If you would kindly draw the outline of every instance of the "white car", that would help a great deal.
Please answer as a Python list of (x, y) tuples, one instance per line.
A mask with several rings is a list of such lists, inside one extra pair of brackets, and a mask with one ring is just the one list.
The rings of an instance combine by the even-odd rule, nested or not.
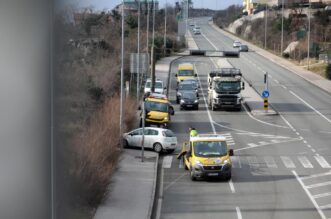
[(201, 31), (199, 26), (196, 26), (193, 28), (193, 32), (195, 35), (200, 34), (201, 34)]
[(237, 48), (241, 46), (241, 42), (239, 41), (234, 41), (233, 46), (235, 48)]
[[(163, 82), (162, 80), (156, 79), (155, 82), (155, 86), (154, 93), (156, 93), (163, 94), (165, 89), (167, 88), (163, 87)], [(149, 79), (151, 78), (147, 79), (145, 84), (144, 91), (145, 94), (149, 92), (151, 92), (151, 88), (152, 82), (151, 84), (151, 79)]]
[[(144, 137), (144, 147), (153, 149), (155, 152), (159, 153), (163, 151), (173, 152), (176, 148), (178, 143), (177, 141), (177, 137), (175, 135), (171, 130), (167, 129), (152, 127), (147, 127), (143, 129), (145, 134)], [(124, 134), (123, 133), (124, 147), (132, 146), (137, 147), (142, 147), (143, 128), (139, 128)]]

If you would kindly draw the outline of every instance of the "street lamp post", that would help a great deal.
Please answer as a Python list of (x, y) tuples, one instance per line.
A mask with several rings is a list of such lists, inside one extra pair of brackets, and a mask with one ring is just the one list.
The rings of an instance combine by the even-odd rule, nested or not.
[[(125, 19), (124, 10), (124, 0), (122, 0), (122, 19), (121, 24), (122, 28), (121, 39), (121, 64), (120, 89), (120, 136), (122, 136), (123, 132), (123, 110), (124, 90), (123, 88), (124, 84), (124, 17)], [(120, 143), (121, 149), (123, 146), (123, 142), (121, 139)]]
[(155, 4), (156, 0), (153, 0), (153, 19), (152, 34), (152, 38), (151, 55), (151, 71), (152, 75), (151, 73), (152, 78), (151, 83), (152, 81), (151, 86), (151, 92), (154, 92), (155, 90), (155, 75), (154, 54), (155, 35)]
[(284, 0), (282, 0), (282, 19), (281, 26), (282, 24), (281, 35), (281, 48), (280, 55), (282, 56), (283, 51), (284, 35)]
[(166, 41), (167, 27), (167, 0), (166, 0), (165, 5), (165, 22), (164, 26), (165, 24), (164, 33), (164, 57), (166, 54)]
[(138, 63), (137, 64), (137, 95), (136, 93), (137, 97), (137, 103), (139, 100), (140, 84), (139, 85), (140, 69), (140, 12), (141, 14), (140, 1), (142, 0), (138, 0), (138, 28), (137, 39), (138, 37), (137, 42), (138, 40), (137, 51), (138, 56), (137, 59)]
[(310, 17), (311, 5), (311, 0), (309, 0), (308, 16), (308, 36), (307, 53), (308, 53), (307, 56), (308, 61), (307, 65), (307, 69), (309, 70), (310, 60), (310, 40), (311, 24), (310, 19), (311, 15)]

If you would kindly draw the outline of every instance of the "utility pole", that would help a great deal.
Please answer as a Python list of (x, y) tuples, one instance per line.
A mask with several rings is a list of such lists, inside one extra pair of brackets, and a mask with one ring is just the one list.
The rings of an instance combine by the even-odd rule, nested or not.
[(307, 68), (309, 71), (310, 59), (310, 41), (311, 23), (310, 21), (311, 17), (310, 19), (311, 15), (310, 13), (311, 9), (311, 0), (309, 0), (308, 16), (308, 38), (307, 53), (308, 53), (307, 56), (308, 61)]
[(165, 22), (164, 26), (165, 24), (164, 35), (164, 57), (166, 54), (166, 41), (167, 27), (167, 0), (166, 0), (165, 7)]
[(138, 43), (137, 50), (138, 57), (137, 60), (138, 60), (137, 67), (138, 68), (137, 75), (137, 102), (139, 102), (140, 85), (139, 81), (140, 73), (141, 73), (140, 70), (140, 22), (141, 12), (141, 8), (140, 1), (142, 0), (138, 0), (138, 31), (137, 36), (138, 40), (137, 38)]
[(152, 94), (155, 90), (155, 63), (154, 52), (155, 36), (155, 4), (156, 0), (153, 0), (153, 21), (152, 38), (151, 55), (151, 77), (152, 75), (151, 80), (151, 84), (152, 82), (151, 89)]
[(281, 49), (280, 54), (282, 57), (283, 52), (284, 36), (284, 0), (282, 0), (282, 19), (281, 26), (282, 24), (281, 35)]
[[(150, 20), (149, 22), (150, 16), (150, 9), (149, 0), (147, 0), (147, 26), (146, 30), (147, 34), (147, 40), (146, 44), (147, 42), (146, 46), (147, 48), (146, 50), (148, 54), (149, 52), (149, 30)], [(149, 75), (150, 65), (150, 57), (148, 57), (148, 66), (149, 66), (148, 70), (147, 75)]]
[(268, 16), (268, 7), (266, 2), (265, 5), (266, 3), (265, 8), (265, 38), (264, 47), (266, 50), (267, 46), (267, 30)]
[[(121, 26), (122, 24), (121, 42), (121, 71), (120, 94), (120, 136), (124, 135), (123, 134), (123, 110), (124, 90), (123, 88), (124, 84), (124, 17), (125, 17), (124, 13), (124, 9), (125, 5), (124, 4), (124, 0), (122, 0), (122, 19)], [(123, 142), (121, 139), (120, 144), (121, 148), (123, 148)]]

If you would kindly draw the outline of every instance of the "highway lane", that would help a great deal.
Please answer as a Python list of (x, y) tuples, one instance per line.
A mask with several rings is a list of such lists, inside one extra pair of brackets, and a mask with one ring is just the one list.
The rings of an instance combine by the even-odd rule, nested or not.
[[(281, 116), (272, 116), (253, 118), (244, 110), (240, 112), (228, 111), (210, 111), (210, 118), (206, 107), (202, 107), (204, 103), (202, 94), (206, 95), (207, 83), (207, 73), (215, 67), (209, 58), (187, 57), (174, 62), (171, 68), (174, 73), (179, 63), (190, 61), (195, 64), (202, 85), (199, 111), (179, 111), (178, 105), (175, 104), (175, 78), (172, 74), (170, 89), (170, 98), (175, 105), (176, 113), (170, 127), (177, 135), (180, 143), (188, 139), (188, 126), (194, 126), (202, 133), (212, 133), (214, 128), (216, 132), (226, 136), (231, 148), (235, 149), (235, 157), (233, 157), (233, 178), (231, 182), (221, 181), (204, 181), (192, 182), (180, 161), (176, 159), (174, 155), (164, 155), (171, 157), (171, 162), (166, 168), (162, 168), (162, 174), (161, 202), (158, 209), (160, 218), (280, 218), (331, 218), (329, 207), (331, 200), (329, 192), (331, 179), (328, 143), (330, 139), (329, 126), (315, 111), (308, 107), (300, 108), (305, 104), (298, 102), (297, 97), (288, 95), (287, 91), (282, 90), (276, 82), (271, 82), (270, 87), (274, 100), (282, 104)], [(264, 85), (255, 77), (263, 75), (241, 58), (239, 60), (231, 59), (231, 63), (245, 71), (247, 79), (252, 81), (253, 85), (258, 91)], [(317, 89), (298, 77), (285, 72), (287, 87), (306, 86), (310, 89)], [(211, 38), (206, 31), (213, 31), (206, 25), (202, 25), (202, 31), (213, 44), (227, 42), (214, 32)], [(213, 46), (207, 40), (203, 41), (204, 36), (196, 36), (198, 47), (211, 50)], [(272, 78), (279, 73), (271, 72)], [(315, 144), (319, 145), (319, 155)], [(212, 39), (222, 41), (213, 43)], [(266, 124), (258, 121), (263, 120)], [(328, 99), (328, 94), (324, 94)], [(310, 142), (314, 142), (313, 147)]]

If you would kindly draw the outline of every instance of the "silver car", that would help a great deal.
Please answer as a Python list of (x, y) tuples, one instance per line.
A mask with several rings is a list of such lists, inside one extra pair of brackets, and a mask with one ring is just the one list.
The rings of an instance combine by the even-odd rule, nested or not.
[[(171, 130), (167, 129), (152, 127), (146, 127), (144, 130), (144, 147), (153, 149), (155, 152), (159, 153), (163, 151), (173, 152), (176, 148), (178, 143), (177, 141), (177, 137), (175, 135)], [(134, 130), (130, 132), (126, 133), (123, 135), (124, 147), (132, 146), (137, 147), (142, 147), (143, 128), (139, 128)]]

